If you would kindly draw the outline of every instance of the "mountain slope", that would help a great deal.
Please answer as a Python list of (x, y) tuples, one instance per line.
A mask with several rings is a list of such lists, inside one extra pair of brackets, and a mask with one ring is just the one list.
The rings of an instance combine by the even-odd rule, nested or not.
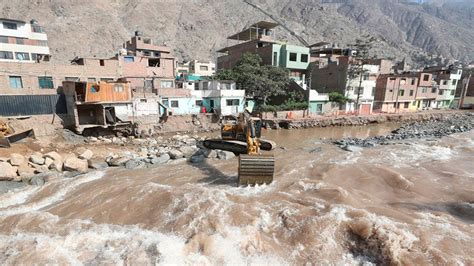
[[(241, 1), (233, 0), (195, 0), (191, 1), (173, 0), (148, 1), (144, 0), (96, 0), (80, 1), (58, 0), (0, 0), (1, 17), (16, 18), (28, 20), (34, 18), (46, 27), (54, 60), (64, 62), (76, 56), (112, 56), (129, 37), (138, 29), (154, 39), (156, 43), (164, 43), (174, 48), (176, 55), (182, 59), (212, 59), (216, 57), (215, 49), (232, 44), (226, 37), (235, 32), (256, 21), (270, 19)], [(252, 0), (257, 4), (265, 8), (307, 39), (309, 43), (325, 40), (343, 45), (351, 43), (364, 31), (381, 38), (373, 52), (379, 56), (402, 58), (414, 53), (426, 52), (441, 55), (446, 58), (461, 60), (469, 62), (474, 60), (474, 30), (474, 0), (454, 1), (436, 1), (430, 4), (416, 5), (406, 4), (402, 1), (382, 0)], [(278, 37), (296, 43), (298, 42), (282, 29), (278, 30)]]

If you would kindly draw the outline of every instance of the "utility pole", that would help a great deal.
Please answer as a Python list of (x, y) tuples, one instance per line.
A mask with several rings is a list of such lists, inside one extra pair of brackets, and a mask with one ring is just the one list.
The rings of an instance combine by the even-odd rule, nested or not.
[(359, 73), (360, 78), (359, 79), (359, 84), (357, 92), (356, 107), (356, 113), (358, 116), (359, 112), (359, 107), (360, 91), (362, 86), (362, 82), (364, 70), (364, 63), (365, 62), (361, 61), (361, 67)]

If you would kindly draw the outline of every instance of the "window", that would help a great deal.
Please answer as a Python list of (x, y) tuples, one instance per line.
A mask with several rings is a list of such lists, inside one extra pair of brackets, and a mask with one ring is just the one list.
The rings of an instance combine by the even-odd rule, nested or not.
[(22, 38), (17, 38), (15, 39), (16, 43), (16, 44), (23, 45), (24, 45), (24, 39)]
[(89, 78), (88, 77), (87, 82), (92, 83), (96, 83), (96, 78)]
[(146, 44), (151, 44), (151, 39), (147, 38), (146, 38), (144, 40), (143, 38), (143, 43)]
[(432, 88), (431, 92), (434, 93), (438, 92), (437, 91), (437, 89), (436, 88)]
[(148, 58), (148, 66), (151, 67), (160, 67), (161, 63), (161, 60), (159, 59), (154, 59), (150, 58), (149, 60)]
[(308, 54), (301, 54), (301, 62), (308, 62)]
[(161, 52), (155, 52), (153, 53), (155, 57), (160, 57), (161, 56)]
[(297, 60), (297, 54), (295, 53), (290, 53), (289, 57), (289, 61), (291, 61), (296, 62)]
[(79, 81), (79, 78), (77, 77), (65, 77), (65, 80), (68, 81)]
[(150, 79), (146, 79), (144, 82), (145, 89), (146, 88), (153, 88), (153, 80)]
[(422, 88), (422, 93), (426, 93), (427, 92), (427, 88), (425, 87)]
[(399, 92), (399, 96), (404, 96), (404, 90), (400, 90)]
[(426, 73), (423, 77), (424, 82), (425, 81), (429, 81), (429, 75), (427, 74)]
[(114, 87), (114, 91), (117, 92), (124, 92), (124, 86), (121, 84), (116, 84)]
[(239, 106), (240, 102), (240, 100), (238, 99), (227, 99), (226, 102), (227, 106)]
[(404, 105), (405, 110), (406, 109), (409, 108), (409, 102), (405, 102)]
[(200, 66), (200, 71), (208, 71), (208, 66)]
[(451, 96), (455, 95), (455, 90), (451, 90), (450, 96), (451, 94)]
[(13, 59), (13, 53), (8, 51), (0, 51), (0, 59)]
[(203, 101), (201, 100), (196, 100), (195, 104), (197, 105), (195, 106), (203, 106)]
[(3, 22), (3, 28), (6, 29), (13, 30), (17, 30), (17, 24), (15, 23), (7, 22)]
[(105, 61), (102, 59), (100, 59), (99, 62), (100, 66), (105, 66)]
[(411, 85), (415, 85), (416, 81), (416, 80), (414, 77), (411, 82)]
[(149, 51), (143, 51), (143, 55), (146, 56), (151, 56), (151, 52)]
[(209, 86), (209, 82), (204, 82), (202, 83), (203, 87), (203, 90), (208, 90)]
[(37, 40), (37, 45), (40, 46), (48, 46), (48, 42), (45, 40)]
[(414, 94), (414, 90), (410, 90), (409, 96), (413, 96)]
[(162, 88), (172, 88), (173, 86), (173, 81), (169, 80), (162, 80), (160, 81), (161, 87)]
[(375, 93), (376, 87), (372, 87), (371, 96), (374, 97), (375, 95)]
[(194, 90), (199, 90), (199, 84), (200, 83), (196, 82), (194, 84)]
[(169, 106), (169, 100), (167, 99), (163, 99), (162, 103), (163, 101), (163, 105), (170, 107)]
[(363, 74), (363, 80), (369, 80), (369, 74)]
[(4, 36), (0, 36), (0, 43), (8, 43), (8, 37)]
[(178, 108), (179, 106), (179, 104), (177, 100), (172, 100), (171, 103), (171, 107)]
[(394, 109), (395, 108), (397, 107), (397, 103), (395, 101), (393, 104)]
[(455, 79), (452, 80), (452, 84), (454, 87), (457, 83), (457, 80)]
[(10, 86), (12, 88), (23, 88), (22, 80), (21, 76), (9, 76)]
[(273, 66), (277, 66), (278, 64), (278, 52), (273, 52)]
[(322, 113), (323, 109), (323, 104), (319, 103), (317, 104), (316, 105), (316, 112), (318, 113)]
[(124, 58), (124, 62), (127, 63), (133, 63), (134, 61), (134, 57), (132, 56), (125, 56)]
[(443, 90), (439, 90), (439, 94), (438, 92), (439, 95), (443, 95)]
[(448, 80), (443, 80), (443, 85), (448, 85)]
[(30, 58), (29, 53), (17, 52), (15, 53), (16, 57), (17, 60), (26, 61), (30, 60)]
[(44, 76), (45, 77), (38, 77), (39, 85), (40, 89), (53, 89), (54, 87), (53, 81), (52, 77), (48, 77)]

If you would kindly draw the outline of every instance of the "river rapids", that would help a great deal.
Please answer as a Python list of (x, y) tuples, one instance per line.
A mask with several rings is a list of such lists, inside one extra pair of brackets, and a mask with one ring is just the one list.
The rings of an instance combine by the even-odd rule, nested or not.
[(185, 163), (169, 164), (155, 168), (134, 170), (114, 169), (93, 172), (72, 178), (58, 178), (41, 187), (30, 187), (0, 195), (0, 261), (4, 264), (175, 264), (205, 265), (224, 264), (281, 265), (310, 263), (342, 265), (401, 264), (443, 264), (474, 265), (474, 131), (433, 139), (409, 141), (398, 144), (365, 148), (349, 152), (321, 140), (322, 138), (363, 137), (385, 134), (394, 128), (389, 125), (351, 128), (332, 128), (265, 132), (266, 137), (280, 145), (274, 153), (277, 165), (273, 184), (255, 187), (236, 187), (237, 159), (225, 161), (211, 160), (197, 164)]

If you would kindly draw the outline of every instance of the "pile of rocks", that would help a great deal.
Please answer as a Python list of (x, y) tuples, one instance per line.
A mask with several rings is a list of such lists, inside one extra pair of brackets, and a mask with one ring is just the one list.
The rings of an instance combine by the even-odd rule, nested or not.
[(64, 157), (58, 153), (54, 151), (44, 154), (37, 152), (25, 157), (21, 154), (16, 153), (12, 153), (9, 158), (0, 158), (0, 181), (12, 181), (21, 182), (34, 185), (42, 185), (48, 178), (53, 176), (57, 173), (70, 172), (77, 172), (82, 173), (87, 171), (89, 167), (89, 163), (88, 160), (92, 158), (93, 152), (89, 150), (83, 150), (85, 151), (77, 156), (70, 154)]
[(168, 139), (162, 137), (142, 139), (130, 138), (107, 138), (103, 137), (99, 138), (89, 138), (88, 143), (108, 143), (132, 147), (118, 154), (112, 153), (104, 157), (95, 156), (92, 150), (83, 148), (78, 150), (76, 154), (61, 155), (54, 151), (43, 154), (39, 152), (34, 153), (26, 157), (17, 153), (10, 154), (10, 158), (0, 158), (0, 181), (4, 181), (21, 182), (25, 184), (38, 185), (43, 185), (48, 179), (60, 175), (73, 175), (79, 173), (84, 173), (91, 169), (99, 170), (111, 167), (124, 167), (128, 169), (133, 169), (154, 167), (168, 163), (177, 163), (182, 162), (199, 163), (203, 162), (207, 159), (214, 159), (227, 160), (236, 157), (232, 152), (217, 150), (210, 150), (201, 145), (204, 138), (200, 138), (196, 136), (192, 137), (185, 135), (176, 135)]
[(161, 137), (154, 139), (131, 139), (132, 144), (138, 145), (138, 152), (125, 151), (120, 154), (110, 154), (104, 159), (108, 166), (115, 167), (123, 167), (131, 169), (151, 167), (164, 164), (170, 162), (175, 163), (184, 162), (199, 163), (209, 159), (216, 159), (227, 160), (236, 156), (231, 152), (216, 150), (209, 150), (202, 145), (203, 139), (196, 136), (192, 137), (185, 135), (176, 135), (166, 140)]
[(377, 145), (385, 145), (399, 143), (405, 140), (413, 139), (434, 138), (440, 138), (449, 135), (469, 131), (474, 128), (474, 113), (459, 113), (441, 117), (436, 119), (420, 122), (411, 123), (394, 130), (391, 134), (384, 136), (377, 136), (364, 139), (354, 138), (346, 138), (333, 141), (333, 143), (346, 150), (352, 151), (352, 146), (367, 147), (371, 147)]

